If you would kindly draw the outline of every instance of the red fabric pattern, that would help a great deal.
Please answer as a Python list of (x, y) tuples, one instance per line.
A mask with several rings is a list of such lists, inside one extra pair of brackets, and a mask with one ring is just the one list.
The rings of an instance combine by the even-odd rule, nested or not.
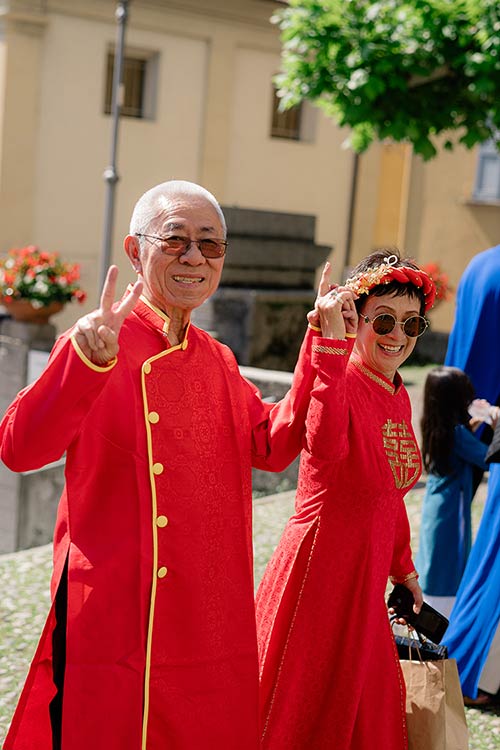
[[(314, 374), (311, 365), (312, 331), (306, 335), (290, 394), (278, 405), (263, 403), (256, 388), (241, 377), (233, 353), (203, 332), (191, 326), (182, 345), (171, 348), (163, 331), (165, 319), (141, 301), (121, 329), (118, 361), (114, 368), (93, 368), (79, 356), (67, 334), (58, 341), (43, 375), (15, 399), (0, 425), (1, 458), (17, 472), (39, 467), (67, 452), (66, 487), (60, 503), (54, 538), (53, 595), (56, 591), (65, 562), (68, 558), (67, 655), (64, 692), (62, 750), (219, 750), (227, 748), (258, 750), (258, 667), (253, 590), (251, 523), (251, 465), (276, 470), (290, 463), (305, 442), (304, 426)], [(48, 705), (53, 693), (51, 640), (54, 622), (50, 614), (5, 743), (5, 750), (52, 750)]]
[[(409, 526), (402, 496), (417, 480), (421, 464), (417, 445), (411, 430), (410, 402), (399, 379), (396, 386), (345, 356), (334, 356), (315, 361), (318, 377), (313, 390), (307, 423), (307, 449), (302, 454), (295, 515), (290, 519), (258, 589), (256, 602), (260, 661), (262, 750), (367, 750), (404, 750), (407, 746), (405, 722), (405, 693), (384, 599), (388, 575), (403, 575), (413, 570), (409, 540)], [(384, 431), (389, 419), (393, 425), (406, 425), (405, 437), (400, 446), (384, 446)], [(409, 465), (398, 474), (407, 477), (406, 485), (398, 487), (391, 461)], [(414, 457), (418, 457), (419, 471), (413, 471)]]

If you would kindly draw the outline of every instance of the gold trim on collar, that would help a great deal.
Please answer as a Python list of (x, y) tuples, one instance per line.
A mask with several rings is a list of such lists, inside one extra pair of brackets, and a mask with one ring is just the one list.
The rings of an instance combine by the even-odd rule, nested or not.
[(383, 378), (377, 375), (367, 368), (358, 358), (352, 357), (351, 360), (356, 367), (364, 374), (374, 382), (389, 392), (394, 396), (396, 389), (395, 385), (388, 382)]
[[(145, 297), (142, 294), (139, 299), (156, 314), (165, 321), (162, 327), (162, 332), (166, 335), (168, 335), (171, 323), (171, 320), (167, 314), (158, 308), (154, 305)], [(191, 320), (189, 320), (186, 326), (185, 333), (183, 339), (178, 343), (184, 351), (187, 347), (188, 343), (187, 339), (189, 330), (191, 326)]]
[(143, 295), (141, 295), (140, 298), (143, 303), (151, 309), (161, 318), (165, 321), (162, 329), (164, 333), (168, 334), (169, 329), (170, 327), (171, 321), (168, 315), (161, 310), (155, 306)]

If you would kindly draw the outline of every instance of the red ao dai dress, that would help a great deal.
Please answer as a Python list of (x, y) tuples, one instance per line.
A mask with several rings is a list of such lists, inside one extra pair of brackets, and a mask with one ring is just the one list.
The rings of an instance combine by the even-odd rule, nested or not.
[[(401, 580), (415, 569), (411, 558), (409, 525), (403, 498), (421, 474), (420, 454), (411, 426), (410, 399), (397, 373), (394, 384), (349, 355), (350, 342), (318, 338), (313, 348), (313, 362), (318, 372), (307, 420), (308, 450), (302, 453), (295, 514), (290, 518), (257, 592), (257, 614), (261, 687), (262, 750), (403, 750), (407, 747), (404, 686), (390, 626), (384, 596), (389, 574)], [(326, 352), (334, 364), (324, 366)]]
[[(66, 333), (59, 339), (40, 378), (15, 398), (0, 426), (1, 457), (14, 472), (37, 468), (66, 455), (66, 486), (60, 502), (54, 537), (54, 569), (51, 589), (55, 600), (63, 574), (67, 579), (67, 617), (64, 691), (62, 710), (62, 750), (256, 750), (260, 747), (258, 725), (258, 666), (253, 587), (251, 466), (281, 471), (300, 452), (314, 373), (311, 366), (312, 330), (306, 334), (290, 394), (278, 405), (264, 403), (255, 387), (242, 377), (231, 351), (192, 325), (179, 345), (168, 344), (168, 318), (142, 298), (121, 329), (118, 359), (106, 367), (93, 366)], [(55, 693), (52, 670), (55, 602), (51, 609), (4, 746), (5, 750), (53, 750), (48, 706)]]

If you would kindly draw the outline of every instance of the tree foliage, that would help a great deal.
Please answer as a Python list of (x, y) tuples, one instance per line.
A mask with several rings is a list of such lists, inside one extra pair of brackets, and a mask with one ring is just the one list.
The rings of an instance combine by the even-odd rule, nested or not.
[(282, 66), (276, 80), (284, 109), (307, 99), (317, 104), (340, 125), (352, 129), (347, 143), (358, 152), (364, 151), (375, 138), (411, 142), (415, 151), (430, 160), (436, 153), (436, 136), (444, 134), (444, 148), (453, 149), (456, 140), (469, 148), (490, 138), (500, 142), (500, 2), (496, 0), (349, 0), (290, 0), (287, 6), (275, 14), (273, 20), (280, 27), (282, 43)]

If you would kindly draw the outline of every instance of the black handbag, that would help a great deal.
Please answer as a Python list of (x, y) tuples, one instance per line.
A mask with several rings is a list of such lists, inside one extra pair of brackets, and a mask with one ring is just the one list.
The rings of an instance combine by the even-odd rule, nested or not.
[(391, 617), (391, 621), (393, 633), (399, 660), (406, 660), (435, 661), (448, 658), (448, 650), (446, 646), (441, 644), (436, 644), (431, 641), (412, 629), (406, 628), (407, 636), (394, 632), (394, 626), (396, 622), (397, 615)]
[(410, 660), (435, 661), (448, 658), (448, 651), (446, 646), (441, 644), (435, 644), (427, 639), (417, 639), (411, 636), (394, 635), (398, 656), (400, 660)]

